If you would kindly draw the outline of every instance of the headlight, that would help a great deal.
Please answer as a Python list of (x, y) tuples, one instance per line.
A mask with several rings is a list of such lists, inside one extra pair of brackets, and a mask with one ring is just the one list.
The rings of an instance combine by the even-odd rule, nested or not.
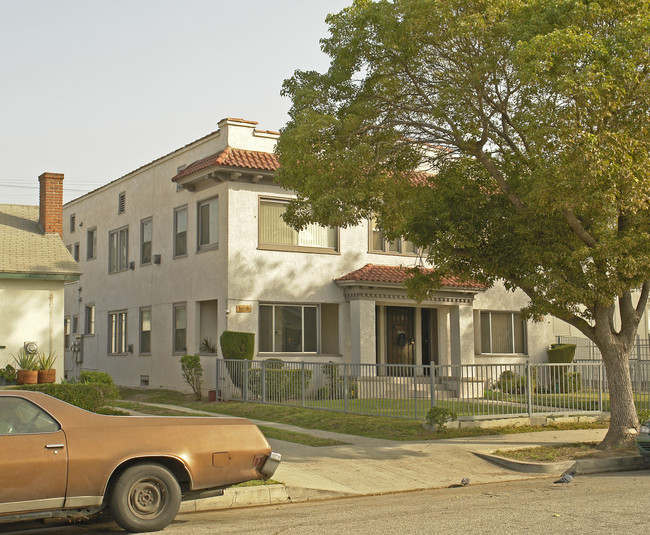
[(645, 434), (650, 434), (650, 426), (646, 423), (640, 427), (640, 433)]

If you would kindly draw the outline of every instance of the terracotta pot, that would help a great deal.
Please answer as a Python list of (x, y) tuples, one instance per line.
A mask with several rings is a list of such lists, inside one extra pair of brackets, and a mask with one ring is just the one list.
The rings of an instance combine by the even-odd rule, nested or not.
[(17, 385), (30, 384), (36, 384), (38, 381), (38, 370), (23, 370), (21, 369), (17, 371)]
[(56, 379), (56, 369), (50, 369), (48, 370), (38, 370), (38, 383), (54, 383)]

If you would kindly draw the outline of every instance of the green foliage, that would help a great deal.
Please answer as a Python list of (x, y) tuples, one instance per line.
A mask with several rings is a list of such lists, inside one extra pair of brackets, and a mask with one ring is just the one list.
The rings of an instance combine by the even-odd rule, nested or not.
[[(322, 371), (326, 378), (325, 385), (319, 389), (316, 395), (316, 399), (323, 400), (330, 400), (343, 399), (346, 397), (344, 376), (343, 378), (339, 371), (339, 365), (332, 363), (322, 365)], [(347, 383), (347, 399), (355, 399), (357, 396), (357, 381), (353, 378), (348, 378)]]
[(80, 374), (80, 383), (100, 383), (110, 385), (115, 385), (114, 381), (111, 375), (105, 372), (91, 371), (82, 371)]
[(497, 389), (504, 393), (511, 394), (519, 394), (526, 391), (527, 379), (525, 376), (520, 376), (510, 370), (504, 370), (495, 385)]
[(647, 421), (650, 420), (650, 409), (644, 409), (646, 410), (642, 410), (638, 411), (638, 418), (640, 423), (642, 424)]
[(262, 378), (264, 378), (264, 386), (266, 399), (276, 402), (301, 399), (303, 388), (303, 376), (304, 378), (304, 390), (307, 390), (311, 382), (312, 374), (312, 370), (308, 369), (303, 370), (299, 369), (286, 369), (266, 366), (264, 370), (261, 368), (250, 369), (248, 373), (248, 383), (249, 393), (256, 397), (261, 397), (263, 383)]
[(47, 355), (43, 352), (40, 352), (36, 355), (38, 368), (40, 370), (48, 370), (53, 369), (55, 363), (57, 359), (56, 352), (50, 351)]
[(220, 343), (223, 356), (226, 359), (244, 359), (251, 360), (254, 353), (254, 333), (231, 331), (224, 331), (220, 338)]
[(574, 357), (576, 349), (576, 344), (552, 344), (548, 350), (547, 348), (548, 360), (549, 363), (569, 363), (573, 362)]
[[(501, 279), (508, 289), (521, 288), (531, 300), (523, 313), (535, 320), (548, 313), (566, 321), (597, 343), (606, 363), (621, 358), (617, 344), (632, 346), (639, 318), (650, 293), (650, 127), (650, 9), (647, 1), (575, 0), (552, 2), (545, 0), (356, 0), (344, 11), (328, 16), (329, 36), (321, 41), (323, 50), (331, 59), (328, 72), (298, 71), (283, 85), (283, 95), (292, 99), (291, 115), (276, 148), (281, 166), (276, 176), (284, 187), (297, 193), (283, 218), (298, 229), (312, 222), (332, 226), (357, 225), (373, 215), (389, 240), (402, 235), (426, 252), (435, 273), (416, 270), (407, 283), (411, 296), (420, 300), (439, 287), (444, 275), (488, 284)], [(616, 420), (633, 409), (629, 375), (610, 377), (610, 387), (616, 390), (613, 424), (621, 437), (636, 422)], [(611, 309), (618, 302), (621, 328), (614, 330)], [(633, 297), (632, 290), (641, 288), (640, 298)]]
[(16, 364), (20, 370), (38, 370), (38, 361), (35, 355), (26, 351), (21, 347), (15, 355), (13, 353), (12, 356)]
[(118, 398), (118, 390), (115, 385), (111, 385), (99, 383), (64, 383), (60, 384), (49, 384), (27, 385), (19, 387), (19, 389), (33, 391), (39, 391), (57, 398), (71, 404), (92, 412), (98, 412), (100, 408), (112, 405)]
[(581, 378), (581, 374), (578, 372), (568, 372), (562, 374), (557, 384), (557, 388), (558, 392), (562, 393), (566, 393), (579, 392), (582, 387)]
[(200, 346), (200, 351), (204, 353), (217, 353), (217, 345), (213, 342), (211, 338), (207, 337), (205, 337), (201, 339)]
[(3, 369), (0, 369), (0, 377), (5, 379), (6, 383), (10, 384), (14, 384), (16, 382), (17, 372), (15, 368), (11, 364), (7, 364)]
[(201, 391), (203, 371), (199, 355), (184, 355), (180, 360), (183, 377), (191, 388), (197, 400), (201, 400)]
[(445, 407), (435, 406), (429, 409), (426, 416), (426, 420), (429, 426), (435, 426), (435, 431), (440, 431), (444, 430), (447, 423), (457, 419), (457, 413)]

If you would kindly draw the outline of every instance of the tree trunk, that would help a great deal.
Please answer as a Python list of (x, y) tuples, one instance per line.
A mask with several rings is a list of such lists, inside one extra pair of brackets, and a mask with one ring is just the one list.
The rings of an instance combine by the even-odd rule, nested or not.
[(599, 346), (604, 364), (609, 388), (611, 417), (609, 429), (604, 439), (599, 446), (602, 449), (609, 449), (633, 442), (639, 428), (638, 416), (634, 400), (629, 364), (629, 356), (622, 347), (612, 344), (604, 344), (605, 348)]

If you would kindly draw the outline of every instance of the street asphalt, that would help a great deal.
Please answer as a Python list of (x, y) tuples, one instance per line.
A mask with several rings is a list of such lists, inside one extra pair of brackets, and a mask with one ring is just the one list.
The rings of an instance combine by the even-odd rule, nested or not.
[[(273, 450), (282, 455), (282, 461), (273, 478), (283, 484), (226, 489), (224, 496), (182, 503), (181, 512), (187, 512), (297, 502), (351, 496), (372, 495), (448, 487), (459, 484), (463, 478), (468, 478), (470, 486), (496, 482), (559, 476), (573, 469), (586, 473), (650, 468), (650, 457), (628, 456), (612, 459), (594, 459), (556, 463), (519, 463), (492, 455), (493, 451), (547, 445), (601, 441), (606, 429), (586, 430), (552, 431), (429, 441), (404, 442), (370, 438), (296, 427), (284, 424), (251, 420), (257, 424), (338, 440), (349, 444), (329, 447), (314, 447), (269, 438)], [(215, 414), (168, 405), (150, 404), (188, 413), (215, 416)]]

